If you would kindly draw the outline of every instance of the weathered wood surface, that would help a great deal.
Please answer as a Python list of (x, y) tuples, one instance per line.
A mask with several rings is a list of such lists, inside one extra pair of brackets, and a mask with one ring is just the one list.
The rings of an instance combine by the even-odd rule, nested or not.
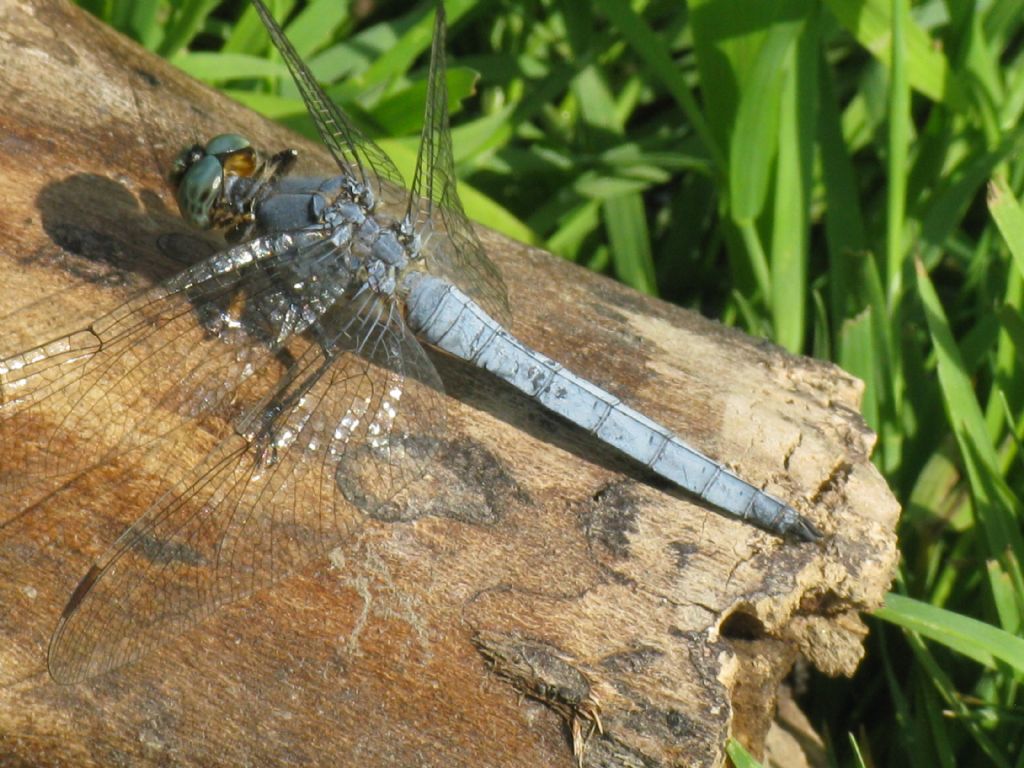
[[(797, 507), (827, 533), (821, 546), (788, 544), (644, 482), (642, 474), (513, 394), (489, 386), (485, 375), (436, 358), (448, 391), (450, 442), (434, 476), (464, 498), (464, 505), (409, 513), (402, 520), (369, 520), (352, 541), (270, 590), (229, 608), (134, 666), (79, 686), (59, 687), (45, 673), (46, 644), (62, 607), (91, 562), (139, 514), (137, 488), (161, 484), (159, 474), (119, 465), (86, 475), (0, 529), (0, 765), (150, 765), (573, 766), (572, 741), (589, 735), (582, 761), (589, 766), (720, 766), (728, 734), (760, 753), (773, 720), (779, 684), (799, 654), (830, 674), (851, 674), (860, 659), (865, 629), (857, 612), (879, 605), (894, 568), (897, 505), (868, 459), (873, 439), (857, 415), (860, 384), (831, 365), (796, 358), (685, 311), (649, 299), (523, 245), (486, 233), (485, 244), (505, 274), (517, 313), (514, 330), (527, 342), (605, 386)], [(320, 151), (186, 78), (71, 7), (55, 0), (1, 0), (0, 10), (0, 351), (11, 352), (84, 322), (181, 266), (181, 256), (207, 247), (180, 223), (160, 172), (179, 145), (226, 130), (241, 130), (266, 147), (294, 146), (325, 161)], [(787, 750), (796, 742), (777, 729), (769, 741)], [(604, 735), (589, 732), (598, 711)]]

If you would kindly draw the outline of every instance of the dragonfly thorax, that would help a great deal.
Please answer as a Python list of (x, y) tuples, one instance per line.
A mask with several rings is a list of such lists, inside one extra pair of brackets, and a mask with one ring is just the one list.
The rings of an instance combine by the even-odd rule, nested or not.
[(302, 232), (308, 239), (329, 241), (331, 248), (317, 250), (317, 257), (309, 262), (298, 258), (289, 270), (305, 281), (324, 273), (346, 274), (366, 283), (368, 288), (379, 295), (392, 297), (403, 271), (413, 262), (423, 261), (421, 240), (408, 216), (396, 217), (383, 210), (388, 207), (369, 186), (345, 172), (328, 178), (288, 176), (298, 152), (289, 149), (267, 158), (239, 134), (221, 134), (203, 145), (195, 144), (178, 155), (171, 178), (176, 185), (178, 203), (184, 217), (195, 226), (206, 229), (221, 229), (230, 241), (241, 241), (260, 236)]
[[(398, 220), (375, 205), (367, 205), (359, 198), (353, 199), (342, 193), (332, 203), (325, 199), (312, 205), (310, 209), (320, 211), (319, 220), (309, 224), (312, 229), (321, 228), (334, 247), (336, 257), (340, 258), (339, 266), (355, 274), (357, 282), (365, 282), (368, 289), (381, 296), (391, 296), (395, 293), (400, 275), (414, 262), (421, 260), (420, 241), (403, 220)], [(328, 179), (322, 183), (317, 194), (328, 196), (335, 190), (343, 187), (343, 183), (336, 179)]]

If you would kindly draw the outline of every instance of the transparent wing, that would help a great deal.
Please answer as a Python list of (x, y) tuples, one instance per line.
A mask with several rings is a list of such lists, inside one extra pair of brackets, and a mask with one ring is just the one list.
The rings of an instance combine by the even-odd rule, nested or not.
[(272, 393), (255, 405), (187, 476), (159, 498), (89, 572), (71, 598), (52, 639), (49, 657), (50, 674), (61, 683), (73, 683), (135, 660), (153, 646), (179, 634), (219, 607), (280, 579), (305, 562), (340, 542), (361, 519), (357, 506), (371, 508), (390, 499), (424, 471), (444, 431), (444, 398), (436, 371), (395, 310), (369, 299), (339, 306), (310, 330), (318, 341), (310, 343)]
[(351, 177), (357, 179), (380, 196), (381, 190), (379, 179), (385, 179), (404, 188), (402, 176), (388, 156), (373, 142), (362, 134), (340, 109), (325, 94), (308, 68), (301, 59), (261, 0), (253, 0), (253, 4), (290, 71), (323, 142), (329, 149), (342, 172)]
[(426, 111), (409, 206), (409, 216), (418, 226), (433, 229), (436, 247), (428, 266), (431, 272), (447, 279), (465, 292), (502, 324), (507, 325), (510, 319), (507, 291), (499, 269), (488, 257), (465, 212), (457, 193), (449, 115), (445, 55), (446, 28), (444, 6), (438, 1), (429, 68)]
[[(288, 236), (258, 238), (212, 257), (115, 309), (86, 328), (0, 361), (0, 523), (0, 527), (19, 511), (79, 473), (148, 444), (189, 421), (205, 416), (228, 420), (247, 388), (265, 391), (285, 370), (282, 348), (289, 331), (301, 330), (301, 323), (287, 317), (287, 308), (295, 304), (286, 287), (296, 284), (288, 266), (296, 260), (314, 258), (330, 244), (320, 241), (305, 250), (288, 246)], [(338, 295), (347, 287), (348, 276), (336, 269), (322, 292)], [(330, 300), (303, 302), (310, 314), (322, 311)]]

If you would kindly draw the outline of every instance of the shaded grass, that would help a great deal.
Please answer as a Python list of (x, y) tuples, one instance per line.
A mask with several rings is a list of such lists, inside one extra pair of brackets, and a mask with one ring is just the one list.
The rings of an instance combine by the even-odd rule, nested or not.
[[(1019, 204), (1024, 166), (1018, 158), (1024, 105), (1024, 28), (1019, 0), (989, 4), (896, 0), (669, 1), (450, 0), (450, 80), (457, 161), (470, 216), (652, 293), (723, 319), (792, 350), (834, 360), (866, 382), (863, 415), (880, 437), (874, 458), (905, 508), (900, 531), (903, 562), (894, 593), (873, 620), (868, 657), (854, 682), (815, 679), (801, 703), (828, 740), (835, 765), (1024, 765), (1021, 506), (1024, 421), (1024, 215)], [(410, 172), (423, 100), (423, 54), (429, 46), (429, 3), (379, 2), (368, 17), (354, 17), (343, 0), (275, 3), (292, 40), (330, 92)], [(251, 10), (243, 3), (83, 0), (83, 4), (191, 73), (312, 136), (304, 109)]]

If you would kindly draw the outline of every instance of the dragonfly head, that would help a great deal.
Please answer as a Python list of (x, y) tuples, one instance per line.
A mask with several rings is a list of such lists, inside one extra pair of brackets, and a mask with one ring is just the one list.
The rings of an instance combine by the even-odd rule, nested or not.
[(181, 215), (191, 224), (202, 229), (208, 229), (221, 224), (218, 208), (226, 205), (225, 194), (232, 178), (250, 178), (258, 172), (262, 164), (257, 152), (245, 138), (237, 134), (221, 134), (211, 139), (205, 146), (196, 144), (182, 151), (175, 160), (170, 179), (176, 190), (176, 197)]

